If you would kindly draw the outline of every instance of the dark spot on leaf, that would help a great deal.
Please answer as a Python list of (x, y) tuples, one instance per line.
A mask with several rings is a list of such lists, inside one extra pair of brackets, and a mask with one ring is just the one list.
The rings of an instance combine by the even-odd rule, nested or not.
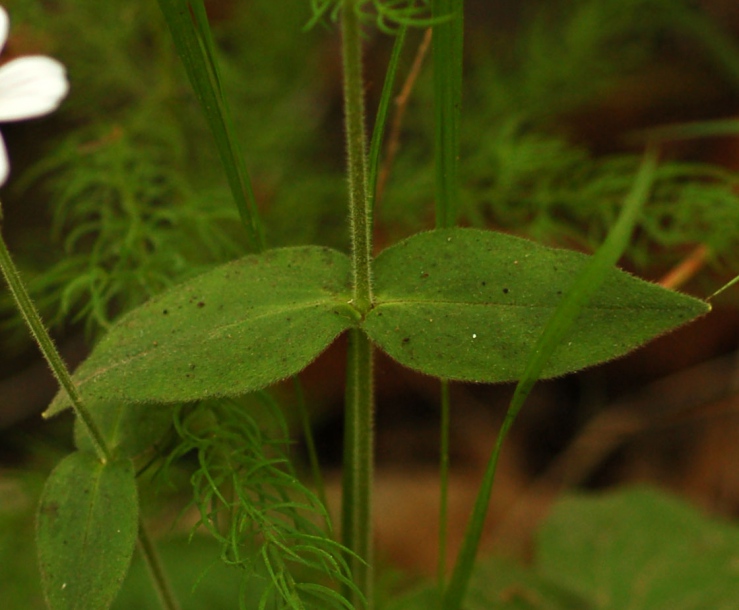
[(404, 345), (409, 343), (410, 342), (410, 338), (408, 337), (406, 337), (402, 339), (402, 342)]
[(164, 309), (162, 313), (164, 314), (162, 315), (167, 315), (169, 313), (167, 309)]
[(429, 277), (429, 274), (424, 272), (424, 273), (421, 274), (421, 278), (425, 279), (425, 278)]
[(507, 288), (503, 288), (503, 292), (504, 294), (508, 294), (509, 293), (509, 289)]
[(206, 304), (202, 301), (200, 301), (197, 303), (197, 307), (200, 308), (204, 307), (205, 305)]
[(481, 284), (482, 286), (486, 286), (486, 281), (482, 281)]
[(59, 512), (59, 504), (56, 502), (51, 502), (47, 504), (42, 504), (40, 511), (42, 514), (51, 516), (52, 517), (57, 517)]

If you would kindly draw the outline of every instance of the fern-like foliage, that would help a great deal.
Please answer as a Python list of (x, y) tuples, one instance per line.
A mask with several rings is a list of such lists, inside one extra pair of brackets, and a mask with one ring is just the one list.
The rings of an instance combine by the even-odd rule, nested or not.
[[(284, 452), (285, 442), (270, 439), (249, 412), (234, 402), (225, 401), (180, 409), (175, 416), (175, 427), (182, 441), (166, 459), (170, 465), (189, 453), (196, 456), (197, 466), (191, 478), (194, 491), (194, 502), (200, 513), (199, 526), (203, 526), (222, 545), (222, 560), (243, 569), (245, 582), (260, 576), (268, 579), (258, 608), (314, 609), (353, 608), (336, 587), (355, 589), (344, 557), (347, 550), (331, 538), (329, 515), (317, 497), (298, 480)], [(278, 413), (267, 397), (262, 396), (274, 414)]]
[[(468, 65), (460, 161), (461, 187), (460, 215), (463, 223), (484, 227), (500, 227), (551, 244), (567, 245), (590, 251), (608, 231), (641, 159), (627, 152), (598, 156), (570, 139), (561, 114), (577, 115), (579, 107), (617, 87), (620, 80), (643, 72), (667, 36), (679, 40), (683, 33), (673, 26), (674, 14), (686, 8), (682, 0), (671, 3), (660, 0), (560, 0), (530, 8), (528, 18), (514, 38), (505, 39), (505, 49), (477, 48)], [(738, 173), (714, 165), (665, 158), (659, 170), (653, 196), (644, 208), (635, 238), (625, 255), (643, 270), (647, 264), (664, 267), (676, 264), (689, 248), (702, 243), (712, 252), (712, 263), (736, 274), (739, 218)], [(434, 192), (429, 171), (431, 119), (420, 110), (432, 105), (429, 79), (421, 79), (410, 104), (419, 111), (408, 113), (401, 150), (391, 175), (386, 200), (378, 212), (382, 222), (401, 235), (420, 229)]]
[(196, 193), (172, 166), (168, 147), (162, 142), (115, 127), (101, 135), (100, 125), (96, 130), (81, 130), (69, 137), (36, 168), (36, 174), (48, 176), (47, 186), (55, 203), (52, 225), (53, 240), (62, 247), (64, 256), (32, 281), (31, 289), (50, 325), (81, 321), (90, 336), (106, 328), (117, 315), (137, 305), (175, 282), (202, 271), (215, 261), (227, 260), (242, 250), (226, 228), (238, 222), (232, 207), (224, 200), (218, 201)]
[[(430, 25), (434, 22), (431, 17), (430, 4), (429, 0), (357, 0), (354, 4), (354, 9), (364, 22), (373, 23), (383, 32), (392, 34), (398, 26), (404, 25), (422, 27)], [(334, 22), (340, 10), (346, 4), (344, 0), (311, 0), (311, 7), (313, 16), (305, 28), (309, 28), (328, 16)]]

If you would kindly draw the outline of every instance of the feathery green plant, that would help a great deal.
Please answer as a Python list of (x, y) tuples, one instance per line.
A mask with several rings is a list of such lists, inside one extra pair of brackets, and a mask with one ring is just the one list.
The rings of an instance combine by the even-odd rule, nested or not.
[[(224, 401), (177, 409), (174, 415), (175, 427), (181, 440), (166, 458), (170, 466), (194, 451), (197, 467), (192, 475), (195, 504), (200, 514), (200, 522), (222, 546), (222, 558), (227, 564), (243, 568), (247, 582), (257, 574), (268, 575), (269, 579), (262, 594), (260, 607), (298, 607), (313, 608), (340, 607), (345, 603), (334, 590), (319, 581), (324, 578), (353, 587), (350, 574), (339, 544), (332, 540), (329, 516), (317, 497), (299, 482), (281, 444), (265, 436), (258, 422), (237, 402)], [(280, 420), (279, 413), (272, 407), (273, 414)], [(304, 578), (318, 576), (319, 582)]]

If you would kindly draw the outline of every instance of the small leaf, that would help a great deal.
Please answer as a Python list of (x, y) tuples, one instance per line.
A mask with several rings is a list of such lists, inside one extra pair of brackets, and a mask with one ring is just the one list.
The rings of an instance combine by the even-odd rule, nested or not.
[(37, 516), (37, 541), (43, 588), (47, 602), (52, 610), (102, 610), (109, 607), (116, 595), (126, 574), (134, 548), (138, 530), (138, 507), (134, 468), (129, 460), (102, 463), (92, 454), (76, 452), (63, 459), (51, 473), (44, 487)]
[[(263, 388), (302, 370), (343, 331), (354, 324), (349, 300), (350, 262), (346, 256), (336, 251), (320, 247), (299, 247), (272, 250), (261, 254), (248, 256), (217, 268), (156, 297), (122, 318), (103, 339), (73, 377), (87, 401), (166, 402), (189, 401), (208, 397), (237, 395)], [(59, 392), (46, 414), (50, 416), (69, 406), (66, 396)]]
[(600, 497), (574, 496), (560, 501), (540, 531), (538, 538), (538, 571), (593, 601), (593, 607), (602, 610), (651, 610), (736, 608), (739, 595), (739, 528), (708, 519), (682, 501), (648, 488), (637, 488)]
[[(581, 253), (545, 247), (530, 241), (494, 232), (455, 228), (418, 234), (383, 251), (375, 261), (375, 306), (366, 317), (362, 327), (381, 348), (400, 363), (424, 373), (450, 379), (483, 382), (499, 382), (517, 379), (523, 372), (533, 346), (555, 308), (589, 258)], [(710, 310), (704, 302), (660, 287), (616, 269), (608, 271), (603, 286), (581, 314), (572, 331), (556, 351), (544, 371), (544, 377), (553, 377), (612, 359)]]

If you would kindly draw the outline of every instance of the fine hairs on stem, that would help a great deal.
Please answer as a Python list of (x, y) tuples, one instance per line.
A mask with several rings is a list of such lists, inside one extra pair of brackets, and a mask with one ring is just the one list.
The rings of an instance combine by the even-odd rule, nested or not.
[[(64, 362), (43, 323), (32, 301), (6, 246), (4, 239), (0, 233), (0, 267), (18, 307), (51, 370), (68, 396), (76, 415), (86, 428), (101, 462), (108, 463), (115, 459), (101, 431), (84, 404)], [(151, 579), (163, 608), (167, 610), (179, 610), (179, 605), (160, 562), (156, 549), (150, 539), (142, 521), (140, 521), (139, 540), (145, 562), (150, 568)]]
[[(374, 401), (372, 344), (361, 329), (351, 329), (349, 333), (345, 410), (343, 495), (342, 516), (342, 540), (351, 553), (348, 559), (355, 582), (369, 609), (373, 609), (373, 559), (372, 512)], [(362, 73), (362, 46), (359, 20), (356, 9), (358, 5), (357, 0), (344, 0), (341, 12), (341, 28), (343, 57), (345, 126), (347, 147), (351, 239), (352, 243), (353, 305), (360, 314), (365, 314), (372, 306), (372, 219), (367, 177), (368, 165), (366, 146), (364, 96)], [(361, 602), (357, 595), (347, 591), (356, 606)]]

